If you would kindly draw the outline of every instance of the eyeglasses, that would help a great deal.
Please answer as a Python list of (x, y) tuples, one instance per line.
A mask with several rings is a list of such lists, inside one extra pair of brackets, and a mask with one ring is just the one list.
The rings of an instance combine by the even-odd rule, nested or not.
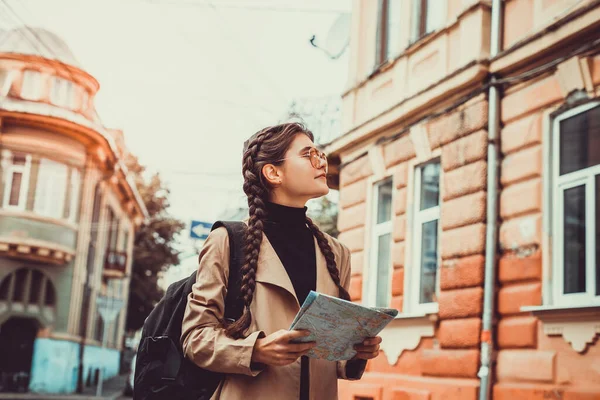
[(276, 161), (279, 162), (284, 161), (288, 159), (297, 157), (308, 158), (313, 168), (318, 169), (322, 168), (324, 166), (326, 174), (328, 171), (328, 162), (327, 155), (320, 151), (315, 148), (312, 148), (305, 153), (298, 156), (293, 156), (278, 160)]

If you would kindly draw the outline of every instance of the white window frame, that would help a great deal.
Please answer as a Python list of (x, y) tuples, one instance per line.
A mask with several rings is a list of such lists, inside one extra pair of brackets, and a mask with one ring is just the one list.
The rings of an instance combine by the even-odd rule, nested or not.
[[(600, 106), (599, 101), (580, 106), (568, 111), (554, 119), (552, 133), (552, 202), (554, 209), (552, 244), (554, 249), (552, 259), (553, 283), (552, 287), (554, 304), (558, 306), (577, 306), (600, 305), (600, 296), (595, 295), (596, 272), (595, 235), (596, 228), (595, 186), (595, 176), (600, 174), (600, 164), (560, 176), (560, 122), (576, 115), (583, 113)], [(586, 292), (578, 293), (564, 294), (564, 232), (563, 228), (564, 218), (564, 194), (565, 190), (585, 184), (586, 214)]]
[[(26, 160), (24, 165), (15, 165), (13, 162), (13, 158), (14, 152), (6, 151), (5, 155), (7, 155), (9, 159), (8, 165), (6, 169), (5, 181), (6, 183), (4, 193), (3, 207), (7, 209), (20, 210), (25, 210), (27, 201), (31, 168), (31, 155), (27, 154), (25, 156)], [(22, 173), (22, 182), (19, 195), (19, 200), (17, 205), (10, 205), (9, 202), (12, 188), (13, 176), (14, 173)]]
[(68, 219), (71, 222), (76, 222), (78, 215), (80, 200), (81, 184), (82, 182), (80, 170), (74, 167), (70, 170), (70, 181), (69, 185), (70, 195), (70, 199)]
[[(439, 159), (434, 159), (414, 167), (414, 188), (413, 192), (414, 200), (412, 214), (413, 224), (412, 235), (412, 260), (410, 280), (409, 284), (410, 288), (408, 295), (409, 299), (407, 311), (411, 313), (433, 314), (438, 312), (439, 307), (437, 302), (425, 303), (420, 303), (421, 275), (421, 263), (422, 227), (424, 223), (438, 220), (437, 261), (437, 265), (435, 287), (436, 295), (440, 294), (440, 285), (439, 287), (441, 258), (440, 249), (441, 229), (440, 212), (442, 200), (441, 195), (441, 187), (439, 191), (440, 195), (437, 206), (429, 208), (425, 210), (420, 210), (421, 194), (421, 180), (422, 170), (424, 166), (434, 164), (441, 164)], [(440, 165), (440, 172), (439, 179), (440, 185), (442, 178), (442, 170)]]
[[(64, 219), (64, 215), (66, 196), (68, 175), (69, 173), (68, 168), (65, 164), (49, 159), (40, 159), (38, 176), (34, 202), (34, 212), (41, 215), (51, 218), (60, 219)], [(54, 169), (54, 167), (64, 168), (65, 172), (62, 190), (52, 190), (57, 187), (59, 181), (58, 177), (54, 176), (50, 179), (40, 179), (43, 175), (49, 173), (45, 168), (50, 168)], [(45, 198), (37, 197), (41, 195), (47, 196)], [(53, 194), (48, 197), (48, 193)], [(61, 195), (55, 196), (56, 193)], [(55, 173), (56, 171), (50, 171)]]
[[(373, 184), (372, 196), (373, 202), (372, 209), (370, 247), (367, 291), (365, 298), (368, 306), (374, 306), (389, 307), (391, 300), (392, 267), (392, 247), (393, 243), (392, 232), (392, 225), (394, 217), (394, 185), (392, 176), (389, 176)], [(377, 304), (378, 268), (379, 238), (385, 234), (390, 234), (390, 253), (388, 269), (388, 281), (386, 287), (387, 299), (386, 304)], [(389, 220), (378, 224), (377, 222), (379, 198), (379, 190), (380, 186), (390, 183), (392, 191), (390, 218)]]
[(42, 96), (43, 82), (43, 77), (40, 71), (34, 70), (25, 70), (22, 75), (21, 98), (29, 100), (40, 100)]
[(14, 80), (15, 71), (11, 70), (0, 70), (0, 73), (4, 73), (4, 80), (0, 81), (0, 96), (8, 96), (11, 87)]
[[(443, 27), (447, 22), (447, 0), (435, 0), (435, 4), (441, 15), (446, 17), (432, 23), (432, 26), (428, 29), (427, 25), (429, 21), (429, 9), (431, 8), (429, 2), (432, 0), (413, 0), (412, 3), (413, 10), (412, 15), (412, 30), (411, 34), (412, 42), (416, 42)], [(421, 26), (422, 5), (422, 1), (425, 1), (427, 9), (426, 12), (428, 12), (424, 22), (425, 26)], [(421, 33), (421, 29), (423, 29), (423, 33)]]

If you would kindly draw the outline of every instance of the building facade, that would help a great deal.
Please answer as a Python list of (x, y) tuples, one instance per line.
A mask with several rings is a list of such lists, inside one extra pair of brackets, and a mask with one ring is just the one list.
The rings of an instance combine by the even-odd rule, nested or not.
[(340, 398), (358, 400), (427, 399), (600, 399), (600, 129), (600, 1), (588, 0), (378, 0), (354, 0), (348, 89), (343, 93), (342, 136), (326, 146), (340, 193), (339, 238), (352, 250), (352, 300), (371, 306), (393, 306), (402, 312), (383, 332), (382, 354), (370, 362), (361, 381), (340, 383)]
[[(123, 163), (126, 152), (122, 132), (103, 128), (94, 107), (94, 98), (99, 88), (98, 82), (80, 67), (66, 44), (52, 33), (40, 29), (21, 28), (0, 33), (0, 355), (0, 391), (30, 390), (35, 392), (68, 393), (76, 391), (78, 380), (89, 385), (102, 369), (105, 378), (118, 374), (120, 351), (122, 347), (135, 227), (144, 221), (146, 211), (140, 196)], [(96, 303), (99, 298), (124, 304), (117, 318), (108, 325), (102, 347), (104, 327)]]

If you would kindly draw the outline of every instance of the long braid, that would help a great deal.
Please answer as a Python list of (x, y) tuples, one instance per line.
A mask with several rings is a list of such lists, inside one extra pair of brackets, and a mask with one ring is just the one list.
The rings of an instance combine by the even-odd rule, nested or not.
[(346, 289), (342, 285), (340, 279), (339, 271), (335, 260), (335, 256), (331, 248), (327, 239), (321, 230), (314, 223), (311, 219), (307, 217), (306, 220), (307, 225), (317, 240), (320, 249), (326, 260), (327, 268), (330, 275), (333, 281), (337, 286), (339, 291), (339, 298), (350, 301), (350, 296)]
[(233, 338), (241, 338), (249, 327), (252, 319), (250, 308), (256, 286), (255, 280), (259, 254), (263, 235), (265, 213), (265, 200), (268, 195), (259, 178), (254, 171), (254, 163), (261, 145), (266, 137), (266, 133), (257, 136), (249, 145), (244, 157), (243, 166), (244, 183), (243, 188), (248, 198), (249, 212), (248, 228), (245, 235), (244, 262), (240, 271), (241, 279), (240, 295), (244, 303), (244, 310), (242, 316), (236, 321), (226, 327), (226, 334)]

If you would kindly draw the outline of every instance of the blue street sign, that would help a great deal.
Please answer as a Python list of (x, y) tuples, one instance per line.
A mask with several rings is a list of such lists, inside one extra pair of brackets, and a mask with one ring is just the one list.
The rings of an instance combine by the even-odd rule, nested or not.
[(191, 220), (190, 237), (193, 239), (205, 240), (208, 236), (212, 227), (212, 223)]

